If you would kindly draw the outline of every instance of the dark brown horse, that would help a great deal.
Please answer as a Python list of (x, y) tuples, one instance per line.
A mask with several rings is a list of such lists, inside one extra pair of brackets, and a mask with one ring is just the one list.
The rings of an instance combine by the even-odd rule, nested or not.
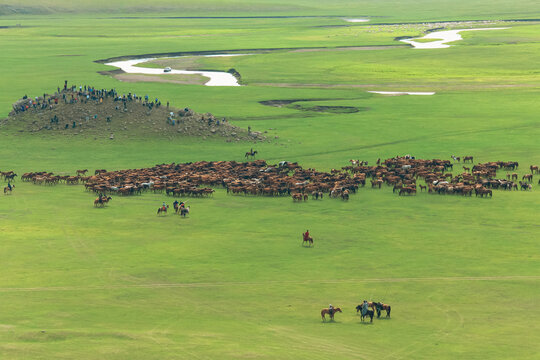
[(321, 311), (321, 316), (323, 321), (326, 321), (325, 315), (328, 314), (330, 317), (330, 321), (332, 321), (334, 320), (334, 316), (336, 312), (342, 312), (341, 308), (337, 307), (336, 309), (335, 307), (332, 313), (329, 312), (331, 311), (327, 308), (323, 308)]
[(381, 310), (385, 310), (386, 312), (386, 317), (390, 317), (391, 310), (391, 306), (390, 305), (379, 302), (376, 303), (377, 314), (377, 318), (379, 318), (381, 314)]

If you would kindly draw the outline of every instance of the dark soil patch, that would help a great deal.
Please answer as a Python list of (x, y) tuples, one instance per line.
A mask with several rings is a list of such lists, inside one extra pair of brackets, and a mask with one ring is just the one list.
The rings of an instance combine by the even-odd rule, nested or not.
[(116, 70), (102, 71), (97, 72), (102, 75), (111, 76), (112, 76), (125, 73), (122, 69), (114, 69)]
[(361, 109), (357, 107), (347, 106), (322, 106), (304, 107), (300, 105), (295, 105), (294, 108), (300, 110), (304, 111), (308, 111), (328, 113), (341, 113), (339, 114), (355, 113), (359, 112)]
[(321, 101), (332, 100), (332, 99), (287, 99), (285, 100), (273, 100), (261, 101), (259, 102), (260, 104), (268, 106), (281, 107), (297, 102)]
[(355, 113), (362, 111), (367, 111), (369, 108), (364, 108), (349, 106), (329, 106), (323, 105), (307, 106), (298, 104), (292, 105), (293, 103), (298, 102), (328, 101), (331, 100), (352, 100), (350, 99), (285, 99), (283, 100), (274, 100), (260, 101), (259, 103), (263, 105), (277, 107), (287, 107), (298, 110), (302, 111), (322, 113), (338, 113), (342, 114)]

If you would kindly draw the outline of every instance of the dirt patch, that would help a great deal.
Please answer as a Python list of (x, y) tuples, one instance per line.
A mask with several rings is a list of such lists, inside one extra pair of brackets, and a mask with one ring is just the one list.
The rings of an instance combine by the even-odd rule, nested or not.
[(397, 45), (397, 46), (394, 45), (390, 46), (365, 46), (347, 47), (325, 48), (320, 48), (316, 49), (312, 48), (300, 49), (289, 51), (293, 53), (300, 52), (317, 52), (340, 51), (360, 51), (367, 50), (365, 51), (372, 50), (387, 50), (397, 48), (402, 48), (405, 46)]
[(304, 107), (300, 105), (295, 105), (294, 108), (300, 110), (304, 111), (308, 111), (328, 113), (341, 113), (339, 114), (355, 113), (359, 112), (361, 109), (357, 107), (347, 106), (320, 106)]
[(274, 100), (260, 101), (259, 103), (266, 106), (281, 107), (286, 107), (302, 111), (324, 113), (339, 113), (343, 114), (352, 113), (356, 113), (360, 111), (365, 111), (369, 109), (364, 108), (349, 106), (331, 106), (323, 105), (307, 106), (293, 103), (300, 102), (327, 101), (332, 100), (353, 100), (351, 99), (285, 99), (283, 100)]

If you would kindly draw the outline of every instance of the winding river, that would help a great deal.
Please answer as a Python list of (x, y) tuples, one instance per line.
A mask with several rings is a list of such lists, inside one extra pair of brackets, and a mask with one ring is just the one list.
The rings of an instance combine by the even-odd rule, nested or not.
[[(501, 28), (487, 28), (465, 29), (449, 30), (433, 32), (419, 38), (405, 39), (399, 40), (412, 45), (416, 49), (434, 49), (447, 48), (451, 46), (445, 43), (461, 40), (463, 39), (459, 33), (463, 31), (473, 31), (494, 30), (498, 30), (509, 29), (506, 27)], [(422, 39), (441, 39), (437, 41), (423, 42), (418, 42), (414, 40), (419, 40)]]
[[(126, 73), (154, 75), (174, 74), (195, 75), (201, 75), (210, 79), (203, 85), (207, 86), (240, 86), (236, 77), (229, 73), (217, 71), (192, 71), (171, 69), (171, 71), (165, 73), (162, 68), (148, 68), (136, 66), (136, 65), (159, 59), (157, 58), (146, 58), (140, 59), (118, 61), (104, 64), (107, 65), (117, 67)], [(217, 54), (215, 55), (200, 55), (203, 57), (223, 57), (249, 55), (250, 54)]]
[[(116, 67), (127, 73), (136, 74), (161, 75), (168, 74), (201, 75), (210, 79), (203, 85), (208, 86), (240, 86), (236, 77), (229, 73), (218, 71), (195, 71), (171, 69), (170, 72), (165, 73), (162, 68), (148, 68), (137, 66), (137, 65), (154, 60), (159, 58), (144, 58), (111, 62), (104, 64)], [(447, 48), (451, 46), (445, 43), (462, 40), (460, 32), (465, 31), (500, 30), (509, 29), (506, 27), (488, 28), (464, 29), (438, 31), (427, 34), (423, 37), (399, 40), (411, 45), (416, 49), (434, 49)], [(401, 92), (379, 91), (370, 91), (368, 92), (389, 95), (433, 95), (433, 92)], [(217, 54), (213, 55), (198, 55), (204, 57), (226, 57), (252, 55), (250, 54)], [(369, 21), (369, 19), (345, 19), (346, 21), (355, 22), (360, 22)], [(425, 42), (427, 43), (414, 41), (420, 39), (434, 39), (437, 41)]]

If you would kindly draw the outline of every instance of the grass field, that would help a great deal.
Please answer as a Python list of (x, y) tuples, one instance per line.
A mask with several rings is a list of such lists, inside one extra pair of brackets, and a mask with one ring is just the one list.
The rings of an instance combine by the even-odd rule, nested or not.
[[(492, 199), (420, 194), (414, 197), (397, 197), (390, 189), (362, 189), (347, 202), (330, 199), (295, 204), (288, 198), (230, 196), (221, 188), (209, 199), (187, 199), (193, 213), (184, 220), (177, 216), (155, 217), (155, 209), (167, 198), (161, 194), (114, 198), (104, 210), (91, 207), (95, 196), (80, 186), (38, 186), (18, 181), (12, 196), (0, 196), (0, 359), (537, 359), (540, 315), (539, 194), (536, 175), (532, 191), (495, 192)], [(119, 133), (114, 139), (43, 133), (24, 133), (0, 127), (0, 170), (64, 172), (74, 174), (76, 169), (122, 169), (201, 160), (240, 160), (252, 146), (269, 162), (287, 160), (324, 170), (348, 165), (348, 159), (376, 160), (409, 153), (418, 157), (450, 159), (450, 155), (474, 155), (476, 162), (518, 160), (520, 178), (531, 164), (540, 164), (538, 105), (540, 75), (538, 71), (540, 26), (537, 22), (496, 22), (511, 29), (465, 33), (450, 49), (416, 50), (403, 46), (382, 50), (333, 49), (337, 47), (402, 46), (394, 37), (421, 35), (426, 25), (372, 25), (376, 23), (538, 18), (538, 5), (533, 2), (460, 2), (456, 5), (423, 1), (316, 3), (300, 0), (283, 4), (270, 1), (242, 2), (162, 2), (147, 12), (148, 4), (137, 0), (113, 10), (107, 2), (94, 2), (94, 8), (61, 0), (40, 3), (0, 1), (5, 16), (0, 17), (0, 65), (4, 70), (0, 84), (0, 116), (7, 116), (13, 102), (26, 93), (31, 96), (53, 91), (65, 81), (156, 96), (176, 106), (228, 117), (235, 125), (267, 133), (268, 141), (256, 144), (191, 138), (171, 141), (146, 133)], [(150, 82), (122, 82), (96, 72), (113, 69), (93, 61), (119, 56), (186, 51), (258, 49), (284, 49), (242, 57), (187, 59), (190, 69), (239, 70), (245, 86), (225, 88)], [(361, 323), (353, 307), (368, 298), (392, 304), (392, 319), (374, 320), (373, 325)], [(275, 16), (338, 15), (370, 17), (371, 23), (348, 23), (339, 18), (148, 19), (170, 16)], [(371, 94), (367, 90), (436, 91), (434, 96), (386, 96)], [(344, 308), (333, 323), (322, 323), (318, 312), (330, 303)], [(318, 106), (358, 107), (357, 113), (327, 113), (304, 110)], [(262, 105), (261, 100), (304, 100), (281, 108)], [(308, 228), (315, 238), (314, 248), (302, 248), (300, 236)], [(125, 14), (143, 18), (117, 19)], [(310, 52), (305, 48), (329, 48)]]

